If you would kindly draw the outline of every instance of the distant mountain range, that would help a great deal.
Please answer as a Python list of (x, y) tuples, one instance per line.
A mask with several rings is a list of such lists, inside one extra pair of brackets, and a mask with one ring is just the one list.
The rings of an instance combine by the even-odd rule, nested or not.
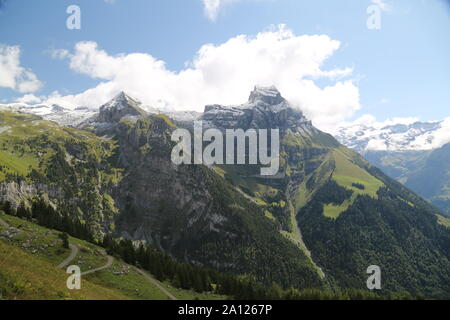
[(364, 157), (370, 162), (381, 169), (389, 175), (402, 183), (409, 188), (425, 198), (447, 215), (450, 215), (450, 144), (447, 144), (442, 147), (433, 150), (417, 151), (367, 151), (363, 153)]
[(416, 122), (409, 124), (392, 124), (384, 126), (360, 123), (347, 125), (340, 128), (335, 136), (339, 141), (345, 145), (361, 153), (368, 151), (391, 151), (396, 152), (401, 151), (424, 150), (430, 150), (436, 148), (436, 146), (441, 146), (437, 140), (440, 133), (445, 129), (442, 125), (444, 121), (438, 121), (434, 122)]
[[(53, 121), (63, 126), (75, 128), (79, 127), (84, 122), (99, 113), (99, 107), (94, 108), (90, 107), (80, 106), (72, 108), (65, 108), (56, 104), (40, 104), (32, 105), (21, 103), (13, 103), (11, 104), (0, 104), (0, 110), (9, 110), (38, 115), (42, 117), (46, 120)], [(143, 111), (149, 114), (160, 114), (164, 113), (174, 119), (181, 121), (192, 121), (200, 117), (201, 113), (190, 111), (173, 112), (160, 110), (147, 106), (142, 105), (138, 100), (130, 97), (125, 92), (121, 92), (104, 106), (105, 107), (125, 104), (129, 101), (134, 101), (135, 105), (139, 105)]]
[(428, 200), (448, 215), (450, 215), (450, 144), (446, 143), (450, 137), (449, 130), (444, 121), (434, 122), (416, 122), (409, 124), (393, 124), (384, 126), (359, 123), (340, 128), (336, 137), (343, 144), (361, 153), (371, 163), (389, 175)]

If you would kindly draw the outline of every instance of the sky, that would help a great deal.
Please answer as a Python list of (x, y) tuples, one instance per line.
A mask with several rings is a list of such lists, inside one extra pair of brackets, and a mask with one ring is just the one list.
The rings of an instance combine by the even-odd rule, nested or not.
[[(239, 104), (246, 101), (254, 85), (275, 85), (287, 99), (304, 112), (321, 129), (332, 133), (341, 123), (365, 120), (375, 122), (396, 121), (400, 122), (440, 120), (450, 116), (450, 0), (201, 0), (49, 0), (0, 0), (0, 103), (56, 103), (71, 108), (82, 106), (98, 107), (122, 90), (139, 99), (145, 104), (162, 109), (203, 111), (206, 104)], [(71, 9), (74, 4), (80, 11), (79, 19)], [(78, 20), (80, 29), (67, 27), (76, 25)]]

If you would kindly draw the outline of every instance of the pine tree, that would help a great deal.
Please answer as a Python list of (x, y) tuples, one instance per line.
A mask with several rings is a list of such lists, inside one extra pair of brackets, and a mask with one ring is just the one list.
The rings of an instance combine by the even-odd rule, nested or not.
[(68, 249), (69, 247), (69, 238), (68, 234), (64, 232), (59, 235), (60, 238), (63, 242), (63, 246), (62, 244), (63, 248), (64, 248)]

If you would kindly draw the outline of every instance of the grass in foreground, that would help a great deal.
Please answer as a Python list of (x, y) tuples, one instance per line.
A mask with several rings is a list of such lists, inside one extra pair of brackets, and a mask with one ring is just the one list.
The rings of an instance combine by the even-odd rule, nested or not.
[[(66, 280), (69, 275), (62, 270), (55, 267), (70, 255), (70, 250), (62, 247), (62, 241), (59, 237), (60, 232), (42, 227), (32, 222), (8, 215), (0, 214), (0, 218), (9, 224), (13, 229), (0, 226), (0, 243), (3, 247), (0, 251), (0, 299), (41, 299), (45, 300), (62, 299), (106, 299), (164, 300), (168, 299), (164, 293), (141, 275), (131, 266), (115, 258), (112, 267), (82, 277), (82, 291), (71, 291), (66, 288)], [(107, 260), (103, 248), (88, 242), (70, 236), (70, 243), (75, 244), (79, 249), (79, 253), (71, 263), (79, 266), (83, 272), (106, 265)], [(173, 288), (168, 282), (160, 284), (180, 300), (209, 299), (227, 299), (227, 297), (207, 293), (201, 294), (188, 290)], [(36, 267), (37, 274), (33, 275), (33, 271)], [(12, 267), (17, 260), (17, 266)], [(41, 286), (50, 286), (45, 289)], [(7, 255), (10, 250), (12, 255)]]
[(115, 261), (112, 267), (92, 274), (86, 275), (86, 279), (103, 287), (120, 290), (125, 295), (131, 299), (136, 300), (168, 300), (167, 296), (155, 286), (151, 284), (141, 275), (135, 271), (133, 267), (119, 261)]
[(82, 280), (81, 290), (69, 290), (66, 285), (68, 274), (46, 261), (14, 246), (0, 241), (0, 299), (19, 300), (58, 300), (65, 299), (88, 300), (108, 300), (127, 299), (129, 298), (118, 291), (96, 285), (86, 280)]

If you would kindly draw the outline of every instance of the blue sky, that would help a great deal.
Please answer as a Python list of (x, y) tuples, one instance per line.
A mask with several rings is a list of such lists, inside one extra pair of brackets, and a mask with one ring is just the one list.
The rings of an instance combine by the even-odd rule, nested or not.
[[(77, 55), (76, 44), (87, 41), (95, 42), (97, 47), (88, 49), (99, 55), (114, 58), (135, 53), (145, 53), (149, 57), (165, 62), (163, 77), (187, 70), (204, 44), (212, 44), (217, 47), (242, 34), (253, 37), (260, 33), (276, 29), (283, 23), (295, 38), (304, 35), (327, 35), (331, 41), (339, 41), (339, 47), (332, 50), (319, 64), (323, 71), (351, 68), (351, 73), (339, 77), (319, 76), (315, 73), (305, 74), (304, 79), (313, 80), (318, 93), (311, 97), (299, 97), (298, 101), (305, 103), (312, 117), (320, 117), (319, 112), (327, 113), (328, 125), (334, 116), (339, 120), (351, 120), (370, 113), (380, 121), (395, 117), (418, 117), (422, 120), (434, 120), (449, 117), (450, 85), (450, 6), (447, 0), (389, 0), (377, 1), (381, 7), (381, 30), (369, 30), (366, 24), (369, 15), (366, 11), (373, 1), (369, 0), (319, 0), (311, 1), (289, 0), (228, 0), (220, 7), (214, 20), (205, 11), (203, 0), (117, 0), (113, 1), (97, 0), (5, 0), (0, 9), (0, 44), (5, 55), (6, 47), (16, 46), (20, 51), (20, 70), (32, 72), (39, 81), (39, 89), (31, 86), (8, 88), (1, 80), (5, 75), (0, 73), (0, 101), (11, 102), (29, 93), (45, 101), (56, 90), (59, 97), (70, 96), (70, 101), (80, 101), (73, 97), (102, 83), (115, 82), (98, 95), (100, 101), (113, 93), (124, 80), (103, 72), (84, 69), (82, 65), (74, 66), (73, 57)], [(69, 30), (66, 26), (66, 8), (73, 3), (81, 8), (81, 30)], [(340, 80), (348, 85), (340, 94), (332, 93), (316, 107), (311, 101), (327, 86), (335, 86)], [(224, 96), (212, 93), (203, 100), (212, 103), (224, 103), (243, 100), (243, 92), (229, 100)], [(129, 88), (137, 95), (142, 94), (145, 101), (145, 76), (141, 83)], [(167, 105), (179, 98), (177, 93), (167, 91), (168, 97), (157, 98)], [(294, 96), (294, 91), (309, 90), (309, 83), (297, 88), (284, 85), (289, 96)], [(222, 91), (240, 91), (216, 81)], [(187, 99), (191, 108), (201, 108), (195, 99)], [(55, 52), (65, 52), (62, 59), (55, 58)], [(342, 99), (341, 105), (336, 106), (329, 101)], [(332, 43), (324, 41), (317, 50)], [(199, 84), (194, 90), (208, 90)], [(358, 98), (354, 93), (349, 81), (357, 90)], [(127, 64), (121, 61), (120, 68), (127, 68)], [(359, 100), (357, 105), (347, 95)], [(232, 75), (240, 78), (238, 69)], [(221, 50), (222, 54), (230, 54), (228, 50)], [(240, 57), (237, 47), (235, 60)], [(246, 92), (249, 84), (244, 82)], [(264, 85), (269, 80), (263, 77)], [(281, 84), (288, 80), (279, 79)], [(344, 110), (347, 102), (349, 111)]]

